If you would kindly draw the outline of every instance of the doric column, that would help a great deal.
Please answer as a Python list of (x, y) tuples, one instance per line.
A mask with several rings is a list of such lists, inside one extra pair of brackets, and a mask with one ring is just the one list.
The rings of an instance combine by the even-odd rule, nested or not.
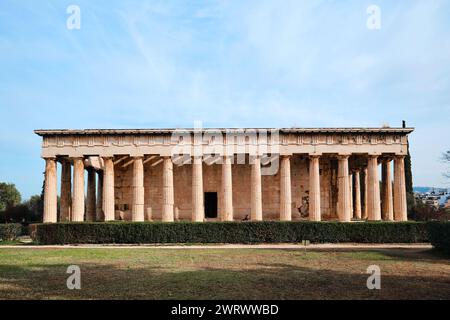
[(144, 178), (143, 157), (135, 157), (133, 162), (132, 193), (132, 205), (131, 209), (132, 217), (132, 221), (140, 221), (140, 222), (144, 221)]
[(46, 163), (45, 174), (44, 197), (44, 202), (43, 223), (53, 223), (57, 222), (57, 175), (56, 162), (55, 158), (45, 158)]
[(392, 187), (391, 164), (391, 160), (389, 159), (382, 162), (382, 211), (381, 215), (383, 220), (393, 221), (393, 202)]
[(350, 202), (349, 200), (350, 206), (350, 219), (352, 219), (354, 213), (353, 200), (353, 175), (350, 170), (349, 173), (349, 192)]
[(354, 218), (357, 219), (361, 219), (361, 198), (360, 179), (360, 171), (355, 169), (354, 174), (354, 195), (355, 199), (354, 204)]
[(61, 175), (61, 180), (60, 203), (60, 221), (70, 221), (71, 211), (71, 190), (72, 186), (71, 181), (71, 163), (67, 159), (63, 159), (61, 163), (62, 164)]
[(94, 168), (91, 167), (87, 169), (88, 175), (87, 195), (86, 214), (86, 220), (91, 222), (96, 220), (96, 174)]
[(368, 162), (367, 193), (367, 208), (368, 220), (375, 221), (381, 220), (380, 190), (379, 189), (378, 164), (377, 159), (379, 158), (375, 155), (368, 155)]
[(72, 207), (72, 221), (77, 222), (84, 221), (85, 205), (84, 180), (84, 163), (83, 158), (74, 158), (73, 184)]
[(102, 158), (104, 163), (103, 182), (103, 201), (102, 205), (104, 220), (107, 221), (111, 221), (115, 220), (115, 206), (114, 183), (114, 166), (113, 159), (109, 157)]
[(203, 182), (202, 161), (202, 157), (193, 156), (192, 175), (192, 221), (197, 222), (204, 222), (204, 205)]
[(223, 221), (233, 221), (233, 208), (232, 185), (232, 161), (231, 156), (223, 156), (222, 173), (222, 183), (223, 205), (221, 219)]
[(319, 160), (320, 160), (319, 156), (310, 156), (309, 169), (309, 220), (314, 221), (321, 221), (320, 183), (320, 177)]
[(104, 217), (102, 208), (103, 202), (103, 173), (102, 171), (98, 171), (97, 175), (98, 179), (97, 190), (97, 195), (96, 214), (96, 221), (104, 221)]
[(173, 165), (171, 157), (165, 156), (163, 159), (163, 197), (162, 220), (164, 222), (174, 222), (174, 195), (173, 172)]
[(280, 221), (291, 221), (292, 218), (291, 213), (291, 208), (292, 204), (291, 197), (291, 179), (290, 160), (290, 156), (281, 156), (280, 173)]
[(363, 214), (362, 218), (365, 219), (369, 218), (368, 217), (367, 197), (368, 179), (368, 171), (367, 167), (365, 168), (364, 169), (364, 201)]
[(262, 221), (262, 197), (261, 174), (261, 164), (259, 156), (255, 156), (251, 165), (251, 221)]
[(339, 155), (338, 158), (338, 216), (340, 221), (345, 222), (351, 221), (350, 191), (349, 180), (349, 172), (348, 161), (349, 155)]
[(404, 156), (396, 156), (394, 162), (394, 217), (395, 221), (407, 221), (407, 210), (406, 187), (405, 177), (404, 160)]

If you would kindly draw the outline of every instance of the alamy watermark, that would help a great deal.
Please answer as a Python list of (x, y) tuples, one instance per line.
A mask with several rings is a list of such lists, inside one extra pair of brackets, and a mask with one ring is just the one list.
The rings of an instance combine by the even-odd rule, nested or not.
[(81, 288), (81, 271), (79, 266), (75, 265), (70, 265), (67, 269), (66, 273), (70, 274), (70, 275), (67, 279), (66, 284), (68, 289), (71, 290), (75, 290), (73, 289), (80, 290)]
[(208, 165), (217, 164), (223, 164), (223, 160), (226, 156), (230, 158), (232, 164), (254, 164), (256, 159), (260, 159), (261, 165), (261, 175), (275, 175), (278, 171), (279, 167), (280, 147), (280, 135), (278, 129), (203, 129), (200, 122), (195, 122), (194, 129), (175, 129), (171, 136), (171, 156), (174, 164), (180, 166), (192, 163), (192, 158), (199, 158)]
[(66, 10), (66, 13), (69, 15), (66, 21), (66, 25), (67, 29), (72, 30), (79, 30), (81, 27), (81, 10), (79, 6), (77, 5), (69, 5)]
[(379, 6), (373, 4), (368, 7), (366, 11), (369, 16), (368, 17), (366, 23), (368, 29), (371, 30), (380, 30), (381, 28), (381, 10)]
[(368, 278), (366, 282), (367, 288), (370, 290), (375, 290), (373, 289), (380, 290), (381, 288), (381, 271), (379, 266), (377, 265), (370, 265), (367, 269), (367, 274), (371, 274)]

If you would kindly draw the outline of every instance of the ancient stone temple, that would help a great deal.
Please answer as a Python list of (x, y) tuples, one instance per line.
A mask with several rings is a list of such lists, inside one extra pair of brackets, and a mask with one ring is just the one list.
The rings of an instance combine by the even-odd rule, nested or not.
[[(200, 129), (40, 130), (34, 132), (42, 137), (42, 156), (45, 160), (44, 222), (71, 221), (107, 221), (116, 220), (172, 222), (178, 220), (204, 221), (277, 220), (338, 220), (344, 222), (363, 219), (372, 220), (407, 221), (404, 158), (407, 153), (408, 135), (413, 128), (376, 128)], [(60, 204), (58, 209), (57, 200), (58, 188), (60, 188)], [(57, 163), (62, 166), (58, 174)]]

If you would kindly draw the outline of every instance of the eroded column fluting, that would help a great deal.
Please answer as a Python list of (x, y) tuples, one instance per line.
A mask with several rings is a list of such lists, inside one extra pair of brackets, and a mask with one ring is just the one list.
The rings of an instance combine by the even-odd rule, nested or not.
[(222, 173), (222, 191), (223, 199), (222, 206), (223, 204), (221, 219), (223, 221), (233, 221), (233, 212), (232, 179), (232, 161), (231, 156), (223, 156)]
[(85, 189), (84, 176), (84, 158), (73, 158), (74, 165), (73, 176), (73, 183), (72, 206), (72, 221), (77, 222), (84, 221), (85, 205), (85, 192), (84, 187)]
[(338, 214), (339, 220), (343, 222), (347, 222), (351, 221), (352, 213), (351, 215), (350, 196), (349, 173), (348, 161), (349, 155), (340, 155), (338, 158)]
[(251, 221), (262, 221), (262, 197), (261, 174), (261, 164), (260, 157), (255, 156), (251, 165)]
[(350, 201), (349, 199), (350, 207), (350, 219), (352, 219), (354, 214), (354, 209), (353, 202), (354, 198), (353, 197), (353, 174), (349, 169), (349, 193)]
[(113, 159), (109, 157), (102, 158), (104, 163), (103, 182), (103, 204), (102, 202), (104, 221), (111, 221), (115, 220), (115, 206), (114, 183), (114, 166)]
[(367, 210), (368, 220), (375, 221), (381, 220), (380, 190), (379, 189), (378, 166), (378, 157), (375, 155), (368, 155), (368, 166), (367, 175), (368, 173), (367, 182)]
[(309, 220), (314, 221), (321, 221), (321, 212), (320, 191), (320, 174), (319, 163), (320, 159), (319, 156), (310, 156), (309, 171)]
[(355, 169), (354, 174), (354, 218), (357, 219), (361, 219), (361, 197), (360, 178), (360, 171)]
[(381, 215), (383, 220), (390, 221), (394, 221), (393, 214), (393, 202), (392, 183), (391, 164), (391, 160), (386, 159), (382, 163), (382, 211)]
[(171, 157), (167, 156), (163, 158), (163, 196), (162, 221), (167, 222), (174, 222), (174, 196), (173, 173), (173, 165)]
[(204, 201), (203, 184), (202, 157), (193, 156), (192, 173), (192, 215), (191, 220), (194, 222), (200, 222), (204, 221)]
[(394, 217), (395, 221), (407, 221), (407, 210), (406, 187), (405, 175), (404, 162), (404, 156), (396, 156), (394, 160)]
[(281, 156), (280, 171), (280, 221), (289, 221), (292, 219), (291, 212), (292, 201), (291, 198), (291, 179), (290, 160), (290, 156)]
[(53, 223), (57, 222), (57, 175), (56, 162), (55, 158), (46, 158), (45, 161), (46, 161), (45, 174), (44, 194), (43, 223)]
[(368, 176), (368, 171), (367, 167), (363, 170), (364, 174), (364, 204), (363, 208), (362, 217), (363, 219), (367, 219), (368, 217), (368, 211), (367, 200)]
[(143, 157), (135, 157), (133, 162), (132, 193), (132, 205), (131, 209), (132, 217), (132, 221), (140, 222), (144, 221), (144, 176)]

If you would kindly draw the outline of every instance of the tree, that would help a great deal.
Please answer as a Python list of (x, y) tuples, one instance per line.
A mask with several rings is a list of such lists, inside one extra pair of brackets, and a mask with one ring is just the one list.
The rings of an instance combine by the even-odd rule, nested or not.
[(27, 205), (23, 204), (19, 204), (17, 205), (8, 207), (5, 211), (2, 212), (3, 216), (3, 220), (8, 223), (24, 223), (32, 221), (32, 214)]
[(4, 211), (9, 208), (17, 205), (20, 204), (21, 200), (21, 195), (20, 193), (17, 189), (14, 184), (0, 182), (0, 211)]
[(415, 203), (415, 201), (413, 187), (412, 171), (411, 164), (411, 157), (409, 149), (409, 142), (408, 140), (407, 149), (407, 154), (405, 158), (404, 164), (405, 174), (406, 194), (407, 198), (407, 209), (408, 213), (414, 211)]
[(406, 192), (412, 194), (413, 194), (413, 181), (412, 176), (411, 161), (411, 157), (409, 149), (409, 143), (408, 141), (407, 150), (407, 155), (405, 158), (405, 164), (404, 162), (405, 170), (405, 176)]
[(43, 212), (43, 199), (41, 195), (35, 195), (31, 196), (29, 200), (28, 200), (24, 203), (27, 207), (30, 212), (29, 220), (31, 220), (28, 222), (35, 222), (40, 221), (42, 220)]
[(43, 202), (40, 195), (34, 195), (28, 200), (16, 205), (12, 206), (8, 206), (2, 213), (1, 222), (12, 223), (25, 223), (25, 224), (42, 221), (43, 211)]
[(423, 204), (420, 200), (415, 205), (409, 217), (416, 221), (429, 221), (433, 220), (448, 221), (450, 217), (450, 211), (443, 208), (435, 208), (435, 207)]

